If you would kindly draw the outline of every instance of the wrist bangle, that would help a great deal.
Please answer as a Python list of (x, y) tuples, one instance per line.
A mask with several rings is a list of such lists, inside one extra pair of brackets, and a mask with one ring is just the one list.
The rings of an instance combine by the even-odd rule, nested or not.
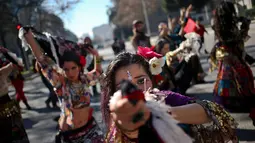
[(96, 59), (96, 64), (100, 64), (101, 62), (101, 60), (100, 59)]

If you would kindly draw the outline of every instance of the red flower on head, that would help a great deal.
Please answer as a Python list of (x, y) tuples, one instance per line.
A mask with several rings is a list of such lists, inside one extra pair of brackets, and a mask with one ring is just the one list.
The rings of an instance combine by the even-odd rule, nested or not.
[(162, 55), (157, 53), (153, 51), (154, 47), (149, 48), (147, 47), (140, 47), (139, 45), (138, 49), (137, 54), (147, 59), (150, 59), (155, 57), (159, 58), (164, 57)]
[(86, 64), (86, 58), (84, 56), (80, 56), (80, 63), (83, 68)]

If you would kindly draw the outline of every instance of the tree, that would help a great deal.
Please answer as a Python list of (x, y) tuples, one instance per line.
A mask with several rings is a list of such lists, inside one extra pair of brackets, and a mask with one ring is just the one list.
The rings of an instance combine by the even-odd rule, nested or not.
[[(47, 11), (51, 11), (53, 13), (64, 13), (74, 5), (78, 3), (81, 0), (0, 0), (0, 44), (7, 48), (11, 48), (16, 51), (12, 51), (16, 53), (20, 53), (19, 51), (20, 51), (24, 62), (27, 68), (28, 68), (26, 57), (22, 48), (20, 44), (20, 40), (18, 40), (18, 31), (15, 26), (19, 23), (30, 24), (31, 18), (37, 8), (42, 9), (46, 9), (47, 7)], [(20, 47), (20, 50), (15, 49), (16, 47)], [(24, 20), (24, 15), (26, 20), (25, 22)], [(8, 46), (8, 45), (13, 45), (9, 47)], [(12, 44), (15, 43), (17, 44)]]
[(56, 15), (64, 13), (72, 8), (72, 7), (82, 1), (80, 0), (44, 0), (44, 2), (42, 4), (43, 9), (45, 9), (49, 11), (50, 12), (58, 14)]
[[(113, 6), (114, 7), (109, 8), (108, 12), (109, 20), (114, 24), (118, 26), (128, 26), (132, 25), (133, 20), (139, 19), (140, 20), (144, 20), (144, 16), (142, 6), (141, 0), (112, 0)], [(158, 7), (158, 0), (146, 0), (145, 3), (147, 10), (149, 14), (155, 11)]]
[(176, 11), (181, 8), (184, 7), (188, 7), (191, 3), (195, 9), (199, 10), (203, 8), (207, 3), (211, 1), (212, 0), (198, 0), (200, 1), (196, 0), (163, 0), (162, 5), (163, 9), (168, 13)]
[[(20, 12), (23, 10), (28, 9), (32, 9), (29, 11), (25, 11), (24, 15), (28, 15), (34, 13), (34, 9), (38, 8), (42, 9), (46, 9), (46, 11), (51, 9), (51, 13), (56, 12), (64, 13), (74, 5), (80, 2), (82, 0), (25, 0), (27, 1), (21, 0), (0, 0), (0, 40), (5, 47), (6, 45), (5, 38), (4, 38), (6, 33), (15, 33), (18, 31), (15, 29), (15, 25), (19, 23), (22, 23), (21, 18)], [(30, 18), (32, 17), (30, 16), (26, 16)], [(31, 24), (29, 23), (24, 23), (27, 24)]]

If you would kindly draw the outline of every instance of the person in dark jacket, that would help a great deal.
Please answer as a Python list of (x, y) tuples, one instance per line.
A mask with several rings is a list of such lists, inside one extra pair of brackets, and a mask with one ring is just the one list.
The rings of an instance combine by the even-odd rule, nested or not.
[(126, 51), (125, 46), (125, 45), (124, 41), (117, 39), (119, 38), (114, 38), (114, 44), (113, 42), (112, 47), (114, 54), (114, 55), (118, 55), (120, 53), (124, 51)]

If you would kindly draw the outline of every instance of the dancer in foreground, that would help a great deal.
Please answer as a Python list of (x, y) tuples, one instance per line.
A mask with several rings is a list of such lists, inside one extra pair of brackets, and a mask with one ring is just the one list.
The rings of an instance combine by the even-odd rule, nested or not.
[[(194, 138), (196, 142), (200, 142), (213, 143), (211, 142), (224, 143), (230, 141), (237, 142), (237, 138), (235, 132), (236, 124), (233, 118), (222, 108), (218, 105), (209, 101), (200, 101), (169, 91), (160, 91), (152, 88), (152, 74), (149, 63), (141, 56), (129, 53), (122, 53), (115, 58), (109, 65), (104, 79), (101, 106), (104, 120), (108, 129), (108, 132), (106, 142), (115, 143), (115, 142), (126, 143), (136, 143), (145, 138), (149, 140), (153, 137), (158, 137), (162, 140), (166, 136), (173, 140), (175, 134), (171, 134), (173, 128), (168, 128), (167, 124), (156, 123), (159, 121), (168, 121), (168, 118), (164, 113), (172, 114), (169, 117), (169, 122), (172, 121), (171, 116), (180, 123), (180, 125), (184, 131)], [(124, 95), (120, 92), (122, 80), (128, 80), (145, 93), (145, 98), (148, 103), (138, 102), (137, 105), (133, 105), (126, 99), (118, 98)], [(139, 122), (139, 124), (128, 124), (131, 126), (124, 125), (119, 120), (121, 119), (132, 120), (133, 116), (140, 112), (144, 115), (143, 122)], [(143, 126), (149, 126), (152, 128), (146, 128), (148, 132), (153, 131), (154, 135), (144, 137), (139, 135), (144, 133)], [(214, 125), (207, 127), (201, 124), (213, 122)], [(156, 127), (166, 127), (159, 132)], [(134, 94), (134, 98), (139, 98), (141, 94)], [(150, 100), (154, 103), (152, 107), (150, 105)], [(146, 124), (152, 120), (152, 124)], [(161, 103), (155, 103), (155, 101), (159, 102)], [(169, 106), (166, 106), (161, 104), (165, 104)], [(156, 108), (160, 106), (163, 108)], [(115, 102), (111, 101), (115, 99)], [(171, 142), (172, 140), (167, 140)]]

